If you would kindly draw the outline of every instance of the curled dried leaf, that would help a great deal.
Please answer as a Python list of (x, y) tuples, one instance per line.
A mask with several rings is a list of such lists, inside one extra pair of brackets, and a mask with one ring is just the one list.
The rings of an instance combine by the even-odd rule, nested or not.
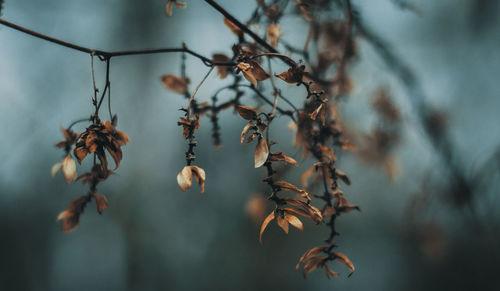
[(334, 277), (334, 278), (339, 276), (339, 274), (330, 269), (327, 264), (324, 264), (323, 268), (324, 268), (325, 273), (328, 279), (330, 279), (330, 276)]
[(324, 103), (321, 103), (313, 112), (309, 114), (310, 119), (315, 120), (316, 120), (317, 116), (323, 108), (324, 107)]
[(186, 192), (192, 185), (192, 172), (190, 166), (186, 166), (178, 173), (177, 177), (177, 181), (180, 188), (183, 192)]
[(224, 23), (234, 34), (238, 36), (244, 33), (243, 32), (237, 25), (236, 25), (228, 19), (226, 18), (224, 18)]
[(353, 210), (358, 210), (359, 212), (360, 208), (356, 205), (352, 205), (343, 195), (338, 195), (336, 200), (335, 207), (340, 213), (348, 213), (352, 211)]
[(335, 259), (339, 262), (345, 265), (349, 268), (350, 272), (351, 273), (347, 276), (351, 276), (355, 270), (355, 268), (353, 264), (346, 255), (337, 252), (333, 252), (331, 253), (335, 255)]
[[(216, 63), (230, 62), (231, 60), (229, 57), (223, 54), (213, 54), (212, 59), (213, 62)], [(226, 78), (228, 74), (228, 67), (226, 66), (216, 66), (218, 74), (221, 80), (222, 79)]]
[(165, 87), (169, 90), (179, 94), (186, 94), (188, 88), (189, 82), (189, 80), (172, 74), (162, 75), (161, 80)]
[(237, 65), (238, 69), (242, 71), (244, 77), (256, 88), (258, 84), (257, 81), (263, 81), (270, 77), (269, 76), (269, 75), (256, 60), (250, 60), (247, 62), (242, 62)]
[(350, 185), (351, 183), (351, 182), (348, 176), (343, 172), (337, 169), (335, 171), (338, 178), (340, 178), (345, 184)]
[(174, 3), (177, 8), (184, 8), (186, 7), (186, 3), (185, 2), (181, 2), (176, 0), (168, 0), (165, 6), (165, 12), (168, 17), (172, 16), (172, 8)]
[(277, 77), (288, 83), (292, 84), (296, 84), (302, 81), (303, 79), (304, 71), (305, 67), (306, 66), (303, 65), (299, 66), (295, 66), (290, 68), (286, 71), (276, 76)]
[(262, 237), (263, 233), (265, 230), (267, 226), (275, 217), (275, 213), (273, 210), (265, 219), (261, 226), (259, 240), (259, 241), (262, 246)]
[(255, 168), (258, 168), (262, 166), (267, 160), (269, 153), (269, 149), (267, 143), (265, 139), (261, 137), (259, 137), (258, 143), (255, 149), (254, 156)]
[(66, 210), (62, 212), (58, 215), (57, 220), (62, 220), (62, 232), (69, 232), (74, 230), (78, 227), (80, 215), (83, 213), (84, 208), (86, 204), (89, 200), (89, 196), (80, 196), (72, 201)]
[(292, 158), (287, 156), (281, 152), (277, 152), (273, 153), (270, 153), (269, 158), (270, 161), (276, 161), (285, 162), (291, 164), (295, 166), (298, 166), (298, 164), (295, 159)]
[(61, 168), (62, 164), (63, 163), (57, 163), (53, 165), (51, 169), (51, 175), (52, 177), (55, 176), (55, 175), (60, 168)]
[(206, 179), (206, 175), (205, 171), (201, 168), (197, 166), (185, 166), (182, 170), (182, 171), (178, 173), (177, 177), (177, 181), (180, 188), (183, 192), (186, 192), (192, 185), (192, 179), (194, 178), (199, 184), (201, 188), (201, 189), (200, 193), (204, 193), (204, 184)]
[(284, 213), (284, 217), (287, 221), (290, 224), (296, 228), (302, 231), (303, 231), (303, 224), (300, 220), (300, 219), (295, 216), (290, 214)]
[(241, 141), (240, 139), (241, 144), (243, 144), (245, 139), (246, 135), (253, 125), (253, 123), (251, 120), (243, 129), (241, 135)]
[(272, 47), (276, 47), (278, 45), (279, 39), (281, 35), (281, 30), (280, 25), (272, 23), (274, 24), (269, 24), (267, 27), (267, 37), (269, 40)]
[(329, 248), (326, 246), (317, 246), (307, 251), (302, 255), (297, 264), (296, 267), (297, 271), (300, 267), (300, 263), (301, 264), (307, 260), (311, 257), (319, 255), (321, 253), (327, 249)]
[(191, 166), (192, 174), (195, 179), (199, 184), (201, 188), (201, 189), (200, 193), (204, 193), (204, 184), (206, 179), (206, 175), (204, 170), (201, 168), (197, 166)]
[(277, 222), (278, 226), (280, 226), (287, 235), (289, 230), (289, 225), (288, 221), (284, 216), (284, 214), (279, 214), (277, 218)]
[(68, 184), (74, 180), (75, 180), (77, 176), (76, 169), (76, 164), (69, 154), (65, 157), (65, 158), (62, 163), (62, 172), (66, 181)]
[(95, 193), (92, 193), (93, 197), (96, 203), (97, 210), (99, 214), (102, 214), (103, 211), (108, 208), (108, 203), (107, 199), (104, 195)]
[(287, 182), (281, 180), (274, 183), (275, 185), (280, 187), (282, 189), (280, 190), (296, 192), (297, 193), (302, 197), (310, 201), (311, 199), (307, 191), (304, 190), (299, 188), (296, 186)]
[(236, 109), (240, 116), (245, 119), (248, 120), (252, 120), (256, 119), (257, 115), (257, 114), (256, 110), (250, 107), (246, 106), (237, 106)]

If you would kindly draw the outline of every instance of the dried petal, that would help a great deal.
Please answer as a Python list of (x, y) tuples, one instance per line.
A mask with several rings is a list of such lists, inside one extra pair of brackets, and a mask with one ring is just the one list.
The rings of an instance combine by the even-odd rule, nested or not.
[(254, 120), (257, 116), (256, 110), (250, 107), (246, 106), (237, 106), (236, 109), (240, 116), (245, 119), (248, 120)]
[(93, 198), (95, 199), (97, 210), (99, 214), (102, 214), (103, 211), (108, 208), (108, 202), (105, 196), (101, 194), (93, 193)]
[(335, 171), (338, 178), (340, 178), (345, 184), (350, 185), (351, 183), (350, 179), (349, 178), (344, 172), (340, 171), (337, 168)]
[(186, 192), (192, 185), (192, 174), (191, 167), (189, 166), (185, 166), (182, 170), (177, 176), (177, 181), (180, 188), (183, 192)]
[(289, 230), (289, 225), (288, 221), (284, 218), (284, 214), (282, 215), (278, 215), (277, 219), (277, 223), (283, 230), (287, 235)]
[(68, 154), (65, 158), (62, 163), (62, 172), (64, 176), (67, 183), (69, 183), (73, 181), (77, 176), (76, 170), (76, 166), (75, 161), (71, 158), (72, 157)]
[(261, 137), (259, 137), (258, 143), (255, 149), (254, 156), (255, 168), (258, 168), (262, 166), (267, 160), (269, 153), (269, 149), (267, 143), (265, 139)]
[(279, 25), (277, 24), (269, 24), (267, 28), (267, 38), (269, 39), (271, 46), (275, 47), (278, 45), (279, 39), (281, 35), (281, 30)]
[(269, 223), (275, 218), (275, 214), (273, 210), (265, 219), (261, 226), (260, 233), (259, 241), (262, 246), (262, 235), (266, 228)]
[(351, 273), (347, 276), (351, 276), (356, 268), (354, 266), (347, 256), (341, 253), (336, 252), (332, 252), (332, 254), (334, 254), (336, 258), (336, 260), (345, 265), (349, 268), (350, 272)]
[(276, 76), (277, 77), (288, 83), (292, 84), (296, 84), (302, 81), (303, 79), (304, 71), (305, 67), (306, 66), (302, 65), (301, 66), (297, 66), (289, 68), (288, 70)]
[(191, 166), (192, 174), (192, 175), (199, 184), (201, 188), (201, 189), (200, 193), (204, 193), (204, 184), (206, 179), (206, 175), (204, 170), (201, 168), (197, 166)]
[(301, 221), (296, 216), (285, 213), (284, 216), (284, 217), (288, 222), (289, 223), (296, 228), (302, 231), (303, 231), (303, 225)]
[(73, 152), (79, 163), (80, 165), (81, 163), (81, 161), (85, 158), (88, 153), (88, 150), (84, 148), (76, 147), (75, 148)]
[(62, 232), (69, 232), (76, 229), (78, 227), (80, 215), (81, 215), (86, 204), (89, 200), (89, 196), (80, 196), (72, 201), (68, 208), (62, 212), (58, 215), (57, 220), (62, 220)]
[(338, 277), (339, 275), (339, 274), (330, 269), (327, 264), (324, 264), (323, 269), (324, 267), (325, 273), (328, 279), (330, 279), (330, 276), (334, 277)]
[(63, 163), (57, 163), (53, 165), (51, 169), (51, 175), (52, 177), (55, 176), (55, 175), (60, 168), (61, 168), (62, 164)]
[(165, 11), (166, 15), (170, 17), (171, 15), (172, 17), (172, 8), (173, 2), (172, 0), (168, 0), (165, 6)]
[(298, 166), (298, 164), (295, 159), (292, 158), (287, 156), (281, 152), (274, 152), (276, 153), (271, 153), (269, 156), (269, 160), (272, 161), (280, 161), (284, 162), (289, 163), (295, 166)]
[(257, 87), (257, 81), (261, 81), (265, 80), (269, 78), (269, 74), (264, 70), (258, 62), (254, 60), (251, 60), (247, 62), (242, 62), (237, 65), (238, 68), (242, 71), (243, 75), (249, 82), (253, 84), (254, 87)]
[(241, 144), (243, 144), (245, 139), (246, 135), (253, 125), (253, 123), (251, 120), (244, 128), (241, 134)]
[(304, 190), (299, 188), (298, 187), (287, 182), (281, 180), (274, 183), (275, 185), (280, 187), (282, 189), (280, 190), (289, 191), (295, 192), (301, 195), (301, 197), (306, 198), (309, 202), (311, 199), (307, 191)]
[(160, 78), (166, 88), (176, 93), (182, 94), (186, 93), (188, 88), (189, 80), (175, 75), (169, 74), (168, 75), (164, 75)]
[(305, 252), (299, 260), (299, 261), (296, 266), (297, 271), (300, 267), (300, 264), (307, 260), (311, 257), (315, 256), (321, 253), (329, 247), (326, 246), (317, 246)]
[(321, 103), (313, 112), (309, 114), (310, 119), (315, 120), (317, 116), (320, 112), (324, 106), (324, 103)]
[(228, 19), (226, 18), (224, 18), (224, 23), (235, 35), (239, 35), (243, 33), (241, 29)]
[[(223, 54), (213, 54), (212, 59), (213, 62), (217, 63), (230, 62), (231, 60), (229, 57)], [(221, 80), (222, 79), (226, 78), (228, 74), (228, 67), (226, 66), (216, 66), (218, 74)]]

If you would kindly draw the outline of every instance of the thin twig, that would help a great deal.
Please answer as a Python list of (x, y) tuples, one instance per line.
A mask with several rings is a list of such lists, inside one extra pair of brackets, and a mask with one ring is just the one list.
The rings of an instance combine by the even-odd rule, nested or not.
[(215, 66), (211, 66), (208, 72), (207, 73), (198, 85), (192, 94), (190, 98), (188, 103), (187, 110), (188, 114), (189, 114), (192, 101), (193, 101), (195, 95), (201, 86), (213, 70)]
[(166, 53), (185, 52), (201, 60), (205, 65), (210, 66), (216, 65), (219, 66), (235, 66), (236, 64), (232, 62), (214, 62), (210, 59), (190, 50), (187, 47), (177, 48), (143, 49), (137, 50), (130, 50), (111, 52), (89, 48), (78, 45), (55, 38), (29, 29), (18, 25), (0, 18), (0, 24), (4, 25), (11, 28), (19, 31), (50, 42), (69, 48), (79, 51), (98, 56), (99, 58), (103, 60), (118, 56), (139, 55)]

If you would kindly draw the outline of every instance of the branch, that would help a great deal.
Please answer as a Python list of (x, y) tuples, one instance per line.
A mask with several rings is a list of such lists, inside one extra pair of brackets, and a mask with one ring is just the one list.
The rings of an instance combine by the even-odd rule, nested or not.
[(150, 49), (132, 50), (111, 52), (89, 48), (78, 45), (45, 35), (10, 22), (0, 18), (0, 24), (44, 40), (75, 50), (98, 56), (101, 60), (105, 60), (115, 56), (138, 55), (165, 53), (182, 52), (187, 53), (199, 59), (207, 66), (235, 66), (236, 64), (232, 62), (214, 62), (210, 59), (190, 50), (185, 45), (181, 48), (170, 48)]

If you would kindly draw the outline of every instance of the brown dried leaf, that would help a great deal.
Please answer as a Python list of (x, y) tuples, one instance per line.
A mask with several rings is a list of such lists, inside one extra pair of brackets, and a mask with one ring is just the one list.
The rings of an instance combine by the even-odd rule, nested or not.
[(324, 217), (328, 217), (333, 215), (337, 213), (336, 212), (335, 208), (330, 206), (327, 206), (323, 208), (322, 212), (322, 216)]
[(234, 34), (238, 36), (243, 33), (241, 29), (228, 19), (226, 18), (224, 18), (224, 23)]
[(254, 120), (257, 116), (256, 110), (250, 107), (246, 106), (237, 106), (236, 109), (240, 116), (245, 119), (248, 120)]
[(323, 108), (324, 107), (324, 103), (321, 103), (313, 112), (309, 114), (310, 119), (315, 120), (316, 120), (317, 115), (318, 115)]
[(269, 40), (272, 47), (276, 47), (278, 45), (279, 39), (281, 35), (281, 30), (279, 25), (272, 23), (274, 24), (269, 24), (267, 27), (267, 37)]
[(283, 213), (283, 215), (279, 214), (277, 218), (277, 223), (283, 230), (286, 234), (288, 234), (289, 228), (289, 224), (287, 220), (287, 218), (286, 220)]
[(241, 135), (241, 144), (243, 144), (245, 139), (246, 135), (253, 125), (253, 123), (251, 120), (243, 129)]
[(80, 215), (81, 215), (86, 204), (89, 200), (89, 196), (80, 196), (72, 201), (67, 209), (58, 215), (57, 220), (62, 220), (62, 232), (69, 232), (74, 230), (78, 227)]
[(54, 177), (57, 172), (61, 168), (62, 164), (63, 163), (57, 163), (53, 165), (51, 169), (51, 176)]
[(281, 152), (276, 152), (274, 153), (270, 153), (269, 158), (270, 161), (277, 161), (289, 163), (295, 166), (298, 166), (298, 164), (295, 159), (292, 158), (287, 156)]
[(206, 179), (206, 175), (204, 170), (201, 168), (197, 166), (191, 166), (192, 174), (192, 175), (199, 184), (201, 188), (201, 189), (200, 193), (204, 193), (204, 184)]
[(308, 182), (311, 176), (315, 174), (317, 170), (317, 166), (315, 165), (313, 165), (305, 171), (303, 173), (300, 178), (300, 183), (305, 187), (307, 187), (309, 184), (309, 182)]
[(288, 222), (289, 223), (296, 228), (302, 231), (303, 231), (303, 224), (296, 216), (285, 213), (284, 216), (284, 217)]
[(192, 185), (192, 174), (191, 167), (189, 166), (185, 166), (182, 170), (177, 176), (177, 181), (180, 188), (183, 192), (186, 192)]
[(311, 257), (316, 256), (321, 253), (329, 247), (326, 246), (317, 246), (305, 252), (299, 260), (299, 261), (296, 266), (297, 271), (300, 267), (300, 264), (307, 260)]
[(176, 0), (168, 0), (165, 6), (165, 12), (168, 17), (172, 16), (172, 5), (175, 4), (177, 8), (184, 8), (186, 7), (186, 3), (184, 2), (180, 2)]
[(275, 214), (273, 210), (265, 219), (261, 226), (260, 233), (259, 241), (262, 246), (262, 237), (263, 233), (265, 230), (268, 224), (275, 218)]
[(248, 136), (246, 143), (247, 144), (251, 142), (258, 136), (259, 136), (258, 134), (254, 132), (253, 134), (252, 132), (252, 134)]
[(350, 185), (351, 185), (351, 182), (348, 176), (343, 172), (337, 169), (335, 171), (338, 178), (340, 178), (345, 184)]
[(164, 75), (160, 78), (166, 88), (169, 90), (179, 94), (184, 94), (186, 93), (188, 88), (189, 80), (172, 74), (166, 74), (168, 75)]
[(345, 265), (349, 268), (350, 272), (351, 273), (347, 276), (351, 276), (355, 270), (355, 268), (354, 266), (347, 256), (341, 253), (335, 252), (331, 252), (336, 256), (336, 260)]
[[(213, 62), (217, 63), (230, 62), (231, 60), (229, 57), (223, 54), (213, 54), (212, 59)], [(221, 80), (222, 79), (226, 78), (228, 74), (228, 67), (226, 66), (216, 66), (218, 74)]]
[(342, 213), (348, 213), (352, 211), (353, 210), (358, 210), (359, 212), (360, 208), (356, 205), (352, 205), (343, 195), (338, 195), (337, 197), (336, 204), (335, 206), (338, 211)]
[(296, 84), (302, 81), (303, 79), (304, 71), (305, 67), (306, 66), (302, 65), (301, 66), (297, 66), (289, 68), (288, 70), (276, 76), (277, 77), (288, 83), (292, 84)]
[(303, 274), (304, 278), (311, 272), (321, 267), (325, 264), (326, 257), (322, 256), (315, 256), (317, 257), (312, 257), (310, 258), (306, 261), (305, 262), (303, 269)]
[(255, 168), (258, 168), (262, 166), (267, 160), (269, 153), (269, 149), (267, 143), (265, 139), (261, 137), (259, 137), (258, 143), (255, 149), (254, 156)]
[(81, 163), (81, 161), (85, 158), (88, 153), (88, 150), (84, 148), (76, 147), (75, 148), (73, 152), (79, 163), (80, 165)]
[(76, 170), (76, 166), (75, 161), (71, 158), (72, 157), (68, 154), (65, 158), (62, 163), (62, 172), (66, 181), (68, 184), (74, 180), (77, 176)]
[(334, 277), (334, 278), (339, 276), (339, 274), (330, 269), (327, 264), (324, 264), (324, 267), (323, 267), (325, 271), (325, 273), (328, 279), (330, 279), (330, 276)]
[(274, 183), (275, 185), (280, 187), (282, 191), (283, 190), (286, 191), (290, 191), (298, 193), (301, 197), (306, 198), (309, 202), (311, 199), (307, 191), (304, 190), (299, 188), (296, 186), (284, 181), (281, 180)]
[(284, 208), (284, 210), (290, 213), (293, 213), (307, 218), (311, 218), (311, 214), (310, 214), (304, 210), (300, 209), (290, 208)]
[(102, 214), (103, 211), (108, 208), (108, 202), (105, 196), (101, 194), (93, 193), (93, 198), (95, 199), (97, 210), (99, 214)]
[(251, 60), (247, 62), (242, 62), (237, 65), (238, 69), (242, 71), (244, 77), (256, 88), (258, 84), (257, 81), (261, 81), (265, 80), (270, 77), (269, 76), (269, 75), (262, 67), (258, 62), (254, 60)]

